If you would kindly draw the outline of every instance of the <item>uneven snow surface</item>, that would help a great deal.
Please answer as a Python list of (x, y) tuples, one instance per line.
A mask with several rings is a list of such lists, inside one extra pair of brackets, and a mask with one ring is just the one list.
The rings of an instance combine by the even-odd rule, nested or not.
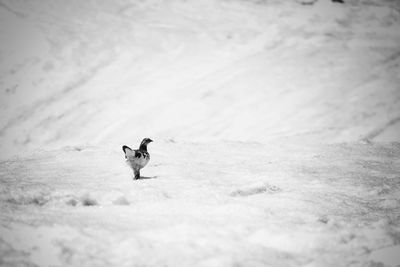
[(400, 191), (398, 172), (400, 168), (400, 145), (343, 144), (316, 146), (287, 145), (283, 146), (228, 142), (216, 144), (158, 144), (152, 155), (154, 159), (142, 174), (147, 178), (133, 182), (129, 177), (130, 170), (122, 162), (120, 151), (90, 147), (73, 147), (47, 152), (41, 152), (1, 163), (2, 190), (1, 194), (2, 214), (2, 260), (4, 265), (30, 262), (39, 266), (80, 265), (98, 266), (242, 266), (291, 266), (308, 265), (312, 266), (365, 265), (383, 261), (371, 252), (387, 248), (395, 249), (397, 258), (400, 226), (399, 199)]
[[(0, 266), (340, 266), (400, 266), (400, 1), (349, 0), (344, 4), (323, 0), (259, 0), (129, 0), (106, 1), (52, 0), (0, 0)], [(134, 181), (123, 155), (122, 144), (136, 149), (143, 137), (149, 137), (156, 142), (149, 144), (150, 162), (142, 171), (142, 179)]]

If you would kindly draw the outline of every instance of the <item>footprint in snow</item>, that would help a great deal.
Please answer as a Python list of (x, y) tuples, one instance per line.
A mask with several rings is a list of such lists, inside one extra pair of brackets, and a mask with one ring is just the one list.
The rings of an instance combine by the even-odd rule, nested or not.
[(278, 187), (273, 185), (267, 184), (263, 184), (265, 185), (252, 186), (239, 189), (234, 191), (230, 193), (230, 196), (237, 197), (242, 197), (265, 193), (270, 194), (276, 193), (282, 190)]

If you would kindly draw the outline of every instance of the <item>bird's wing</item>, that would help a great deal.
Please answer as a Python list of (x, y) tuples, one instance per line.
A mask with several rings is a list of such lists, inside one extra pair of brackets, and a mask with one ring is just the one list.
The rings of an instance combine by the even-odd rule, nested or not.
[(128, 161), (132, 163), (137, 164), (142, 167), (146, 165), (150, 158), (150, 154), (149, 156), (148, 152), (139, 150), (133, 150), (130, 148), (126, 146), (123, 146), (123, 150), (125, 154), (125, 157)]
[(142, 151), (138, 150), (127, 149), (126, 148), (125, 153), (126, 158), (140, 158), (144, 157), (144, 153)]
[(133, 157), (135, 156), (135, 150), (133, 150), (127, 146), (124, 145), (122, 148), (124, 152), (126, 158)]

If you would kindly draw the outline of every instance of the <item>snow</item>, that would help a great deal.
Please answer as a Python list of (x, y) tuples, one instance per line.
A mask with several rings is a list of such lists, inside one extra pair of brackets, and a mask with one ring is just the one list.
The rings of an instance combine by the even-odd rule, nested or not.
[[(386, 266), (399, 266), (400, 200), (400, 86), (400, 4), (396, 1), (367, 1), (349, 0), (343, 5), (326, 0), (306, 1), (183, 0), (161, 1), (46, 1), (2, 0), (0, 4), (0, 159), (0, 266)], [(134, 181), (121, 149), (123, 144), (135, 148), (145, 136), (156, 141), (148, 146), (152, 159), (141, 172), (143, 179)]]
[(392, 266), (396, 266), (400, 262), (400, 258), (399, 254), (400, 250), (400, 246), (393, 246), (395, 247), (386, 248), (376, 251), (372, 254), (373, 256), (372, 257), (375, 261), (384, 263), (385, 265)]
[[(350, 262), (365, 265), (380, 258), (379, 251), (387, 247), (395, 246), (399, 228), (399, 197), (398, 170), (400, 166), (400, 145), (358, 144), (310, 145), (275, 145), (223, 142), (214, 144), (195, 144), (159, 143), (152, 154), (153, 159), (141, 174), (147, 178), (134, 182), (129, 175), (131, 171), (123, 162), (123, 156), (119, 149), (93, 147), (67, 148), (60, 150), (35, 152), (22, 158), (6, 161), (1, 164), (2, 190), (2, 222), (3, 260), (4, 264), (18, 263), (26, 259), (40, 266), (95, 264), (121, 266), (154, 266), (165, 265), (204, 266), (246, 264), (258, 266), (267, 265), (303, 265), (334, 266), (340, 258), (344, 265)], [(40, 257), (48, 253), (50, 257)]]

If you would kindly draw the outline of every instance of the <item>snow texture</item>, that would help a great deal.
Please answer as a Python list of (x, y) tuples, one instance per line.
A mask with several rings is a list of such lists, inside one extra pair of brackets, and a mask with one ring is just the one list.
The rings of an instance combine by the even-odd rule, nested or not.
[[(0, 0), (0, 266), (349, 266), (400, 266), (400, 5), (399, 1), (349, 0), (342, 3), (325, 0), (203, 0), (120, 0), (114, 1)], [(134, 182), (132, 170), (126, 165), (122, 145), (136, 148), (145, 136), (155, 140), (148, 147), (152, 159), (141, 172), (143, 178)]]

